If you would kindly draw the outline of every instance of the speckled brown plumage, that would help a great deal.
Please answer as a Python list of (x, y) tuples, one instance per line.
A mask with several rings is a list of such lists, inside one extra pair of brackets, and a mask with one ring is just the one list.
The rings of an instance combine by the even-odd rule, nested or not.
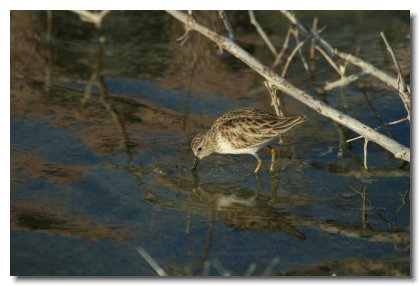
[[(259, 163), (255, 172), (258, 172), (261, 166), (261, 162), (257, 154), (258, 150), (265, 146), (271, 147), (267, 145), (281, 134), (287, 131), (296, 125), (303, 122), (308, 118), (304, 115), (289, 117), (279, 117), (274, 114), (254, 108), (242, 108), (224, 114), (216, 120), (207, 132), (198, 134), (191, 142), (192, 149), (197, 159), (195, 165), (196, 166), (199, 160), (215, 152), (223, 154), (251, 154), (255, 156)], [(272, 160), (274, 160), (274, 153), (272, 150)], [(273, 169), (274, 162), (273, 161), (270, 170)]]

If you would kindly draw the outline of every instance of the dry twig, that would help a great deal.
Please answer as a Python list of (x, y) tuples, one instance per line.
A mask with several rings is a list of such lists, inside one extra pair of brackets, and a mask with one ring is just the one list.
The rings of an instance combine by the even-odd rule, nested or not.
[(142, 247), (138, 247), (137, 250), (137, 251), (145, 260), (153, 269), (159, 276), (168, 276), (166, 273), (157, 263)]
[(369, 140), (365, 139), (364, 144), (364, 168), (367, 170), (368, 169), (367, 164), (367, 148)]
[[(306, 61), (304, 56), (303, 55), (301, 47), (300, 49), (299, 47), (298, 51), (300, 58), (302, 62), (304, 68), (307, 73), (309, 73), (309, 67)], [(293, 35), (297, 44), (301, 43), (300, 42), (299, 37), (299, 31), (296, 29), (293, 30)], [(305, 40), (306, 42), (306, 39)]]
[[(374, 130), (378, 130), (383, 127), (389, 125), (393, 125), (398, 124), (403, 122), (408, 121), (408, 118), (407, 117), (394, 121), (383, 124), (375, 128), (374, 129)], [(346, 142), (349, 143), (356, 140), (363, 138), (363, 136), (358, 136), (347, 140)]]
[[(311, 43), (309, 55), (309, 57), (313, 64), (313, 68), (314, 68), (315, 52), (315, 47), (316, 41), (315, 43), (315, 38), (312, 38)], [(315, 31), (317, 30), (318, 19), (316, 16), (313, 20), (312, 30)]]
[(338, 67), (332, 59), (323, 49), (318, 46), (315, 46), (315, 48), (320, 54), (324, 56), (324, 57), (327, 61), (336, 71), (340, 76), (342, 75), (341, 72), (340, 68)]
[(218, 10), (219, 15), (223, 22), (229, 35), (230, 40), (235, 41), (235, 37), (233, 29), (229, 19), (226, 12), (224, 10), (220, 10), (219, 12)]
[[(280, 11), (290, 22), (298, 27), (302, 31), (314, 37), (318, 45), (320, 46), (331, 56), (335, 55), (343, 59), (348, 61), (354, 65), (359, 67), (366, 73), (371, 75), (382, 81), (388, 85), (398, 90), (399, 90), (399, 85), (398, 80), (389, 75), (370, 64), (357, 57), (347, 53), (341, 52), (335, 49), (316, 32), (306, 27), (289, 11)], [(410, 89), (408, 86), (407, 89), (408, 93), (410, 93)]]
[(407, 87), (402, 76), (401, 70), (398, 62), (393, 51), (388, 42), (383, 32), (380, 33), (380, 34), (384, 41), (388, 51), (390, 54), (392, 58), (394, 65), (396, 69), (397, 75), (398, 89), (400, 97), (402, 101), (407, 112), (407, 117), (409, 121), (410, 119), (410, 95), (409, 95)]
[(317, 43), (319, 45), (328, 52), (329, 55), (332, 56), (334, 55), (334, 50), (329, 43), (319, 36), (318, 32), (310, 29), (305, 26), (299, 21), (297, 19), (292, 12), (283, 10), (282, 9), (281, 13), (288, 18), (290, 22), (301, 30), (304, 34), (309, 35), (313, 37)]
[(277, 56), (277, 52), (276, 49), (263, 29), (256, 19), (254, 12), (255, 11), (250, 10), (248, 11), (249, 15), (251, 24), (255, 27), (258, 33), (261, 37), (274, 56)]
[[(291, 84), (283, 78), (282, 78), (249, 54), (235, 43), (200, 24), (193, 19), (190, 24), (191, 29), (195, 30), (215, 42), (227, 51), (249, 66), (267, 80), (276, 86), (280, 91), (284, 92), (318, 112), (318, 113), (331, 119), (361, 135), (370, 141), (374, 142), (390, 152), (397, 158), (410, 162), (410, 149), (405, 146), (365, 125), (359, 121), (313, 98), (313, 97)], [(171, 15), (183, 23), (187, 23), (187, 14), (177, 11), (166, 11)]]
[(275, 60), (272, 65), (272, 69), (275, 69), (277, 65), (279, 65), (281, 62), (281, 60), (287, 48), (289, 43), (290, 37), (293, 31), (293, 29), (294, 28), (290, 27), (287, 33), (283, 44), (282, 49), (277, 55)]
[(277, 116), (281, 116), (282, 118), (284, 115), (281, 106), (279, 97), (277, 95), (277, 88), (268, 81), (265, 81), (264, 84), (268, 90), (272, 99), (271, 104), (275, 110)]
[(323, 92), (328, 91), (329, 91), (338, 87), (344, 87), (360, 78), (361, 76), (365, 74), (362, 70), (360, 73), (342, 77), (338, 80), (333, 82), (327, 82), (322, 89)]
[(301, 42), (294, 48), (292, 52), (289, 56), (284, 66), (282, 71), (281, 76), (282, 77), (284, 78), (287, 72), (289, 66), (292, 60), (295, 55), (301, 48), (305, 43), (308, 38), (305, 39), (305, 40)]

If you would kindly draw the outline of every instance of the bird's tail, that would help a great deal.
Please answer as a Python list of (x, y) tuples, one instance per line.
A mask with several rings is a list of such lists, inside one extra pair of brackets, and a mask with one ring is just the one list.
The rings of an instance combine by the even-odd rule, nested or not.
[(283, 117), (279, 118), (278, 122), (274, 125), (274, 127), (279, 133), (279, 134), (283, 133), (287, 131), (293, 127), (307, 120), (307, 116), (305, 115), (301, 115), (299, 116), (287, 117)]

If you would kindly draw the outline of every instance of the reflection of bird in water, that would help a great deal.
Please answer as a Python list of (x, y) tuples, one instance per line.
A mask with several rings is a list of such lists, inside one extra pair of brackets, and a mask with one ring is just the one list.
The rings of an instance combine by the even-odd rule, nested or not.
[(260, 182), (256, 192), (251, 191), (247, 189), (227, 188), (226, 186), (212, 183), (208, 184), (201, 184), (200, 179), (197, 172), (193, 172), (194, 180), (193, 182), (182, 177), (161, 175), (158, 177), (160, 185), (164, 185), (176, 191), (176, 197), (159, 196), (156, 192), (150, 192), (145, 199), (150, 202), (166, 208), (179, 209), (188, 212), (203, 214), (210, 212), (213, 216), (228, 226), (240, 230), (248, 230), (260, 232), (284, 232), (290, 236), (301, 240), (305, 240), (305, 235), (295, 228), (285, 214), (280, 212), (270, 204), (272, 197), (263, 193), (259, 193)]
[(208, 191), (201, 187), (193, 189), (192, 196), (198, 201), (210, 203), (211, 207), (218, 219), (230, 227), (240, 230), (247, 230), (263, 232), (266, 231), (276, 231), (283, 232), (291, 236), (300, 240), (304, 240), (305, 236), (288, 221), (284, 214), (280, 213), (269, 205), (268, 200), (261, 195), (257, 195), (247, 190), (236, 190), (232, 191), (226, 190), (215, 193)]
[(303, 122), (308, 118), (304, 115), (289, 117), (279, 117), (274, 114), (254, 108), (242, 108), (224, 114), (216, 120), (208, 131), (195, 136), (191, 143), (191, 147), (195, 156), (195, 160), (193, 170), (197, 167), (198, 163), (201, 159), (214, 153), (227, 154), (250, 154), (256, 157), (258, 163), (254, 173), (256, 174), (261, 168), (262, 162), (257, 153), (262, 148), (266, 146), (271, 149), (272, 159), (270, 167), (270, 172), (274, 172), (275, 150), (269, 144), (273, 142), (280, 135), (295, 126)]

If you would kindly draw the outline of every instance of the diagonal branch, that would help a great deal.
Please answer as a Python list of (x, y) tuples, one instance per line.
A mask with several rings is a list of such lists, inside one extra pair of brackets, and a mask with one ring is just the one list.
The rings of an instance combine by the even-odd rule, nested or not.
[(408, 90), (402, 76), (401, 69), (393, 51), (388, 42), (383, 32), (380, 33), (380, 34), (384, 41), (388, 51), (390, 54), (394, 63), (397, 72), (398, 88), (399, 94), (402, 101), (406, 109), (408, 116), (409, 121), (410, 119), (410, 95), (408, 94)]
[(273, 63), (271, 68), (274, 70), (275, 69), (277, 65), (279, 65), (286, 50), (288, 46), (291, 34), (292, 34), (294, 28), (290, 27), (287, 33), (281, 50), (277, 55), (274, 62)]
[(267, 35), (258, 22), (255, 17), (255, 15), (254, 11), (250, 10), (248, 11), (249, 15), (251, 24), (254, 25), (257, 30), (257, 31), (270, 50), (273, 54), (275, 56), (277, 56), (277, 53), (276, 49), (270, 40)]
[[(192, 30), (196, 31), (208, 38), (239, 59), (277, 87), (281, 91), (289, 95), (313, 109), (322, 115), (329, 118), (361, 135), (368, 140), (374, 142), (390, 152), (397, 158), (410, 162), (410, 149), (405, 146), (365, 125), (359, 121), (315, 99), (311, 96), (293, 85), (273, 72), (271, 69), (264, 65), (235, 43), (229, 39), (218, 34), (192, 19), (190, 25)], [(178, 11), (166, 11), (171, 15), (181, 22), (185, 24), (188, 18), (186, 14)]]
[[(357, 57), (347, 53), (341, 52), (334, 48), (315, 31), (306, 27), (289, 11), (280, 11), (290, 22), (298, 27), (301, 31), (314, 37), (318, 45), (324, 49), (331, 56), (335, 55), (345, 60), (362, 69), (365, 73), (373, 76), (382, 81), (388, 85), (399, 91), (399, 81), (386, 73), (378, 69), (372, 65), (368, 63)], [(410, 93), (410, 89), (408, 86), (407, 89), (408, 93)]]
[[(298, 51), (300, 58), (302, 62), (304, 68), (307, 73), (309, 73), (309, 68), (304, 56), (303, 55), (301, 47), (300, 49), (299, 47)], [(299, 32), (296, 28), (295, 30), (294, 28), (293, 35), (297, 44), (301, 43), (300, 42), (299, 37)], [(308, 37), (303, 41), (305, 41), (310, 37)]]
[(327, 51), (330, 56), (334, 56), (334, 50), (331, 45), (327, 42), (321, 37), (319, 36), (318, 32), (308, 28), (299, 21), (297, 19), (293, 14), (292, 12), (283, 10), (282, 9), (281, 13), (288, 18), (290, 22), (296, 26), (306, 35), (308, 35), (314, 38), (318, 45), (320, 46)]
[(282, 77), (284, 78), (287, 72), (289, 66), (293, 58), (298, 51), (300, 51), (300, 50), (305, 43), (308, 38), (306, 38), (306, 39), (298, 44), (291, 53), (288, 58), (286, 62), (282, 71), (281, 76)]
[(226, 12), (223, 10), (219, 10), (221, 11), (218, 11), (219, 16), (222, 20), (224, 24), (227, 31), (228, 31), (229, 37), (232, 41), (235, 41), (235, 37), (233, 29), (229, 19)]

